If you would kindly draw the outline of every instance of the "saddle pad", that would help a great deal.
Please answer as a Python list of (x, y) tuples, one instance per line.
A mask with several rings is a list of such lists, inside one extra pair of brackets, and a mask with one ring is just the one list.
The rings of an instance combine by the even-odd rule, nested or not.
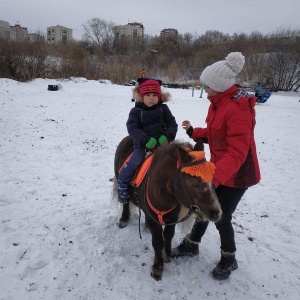
[[(133, 179), (130, 184), (133, 186), (138, 187), (139, 187), (145, 177), (146, 174), (152, 162), (154, 156), (153, 154), (149, 154), (142, 163)], [(119, 173), (121, 170), (129, 160), (132, 155), (132, 152), (126, 159), (119, 170)]]
[(145, 177), (146, 174), (149, 169), (153, 159), (154, 155), (152, 154), (147, 157), (146, 158), (143, 162), (136, 175), (130, 184), (133, 186), (138, 187), (139, 187)]

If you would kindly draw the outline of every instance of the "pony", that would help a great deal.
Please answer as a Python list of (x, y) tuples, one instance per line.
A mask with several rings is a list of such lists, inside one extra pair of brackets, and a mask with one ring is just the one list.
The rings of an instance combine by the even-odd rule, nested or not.
[[(156, 280), (161, 280), (164, 267), (164, 262), (170, 262), (171, 258), (171, 244), (175, 231), (175, 224), (187, 220), (193, 213), (199, 220), (208, 220), (214, 222), (219, 220), (222, 212), (212, 182), (212, 176), (214, 172), (214, 165), (205, 159), (204, 147), (202, 141), (197, 142), (194, 147), (189, 143), (180, 143), (176, 141), (172, 143), (163, 145), (155, 149), (151, 155), (153, 156), (151, 164), (139, 186), (132, 186), (130, 190), (130, 202), (123, 205), (123, 211), (118, 223), (119, 227), (123, 228), (127, 226), (130, 216), (130, 203), (132, 203), (144, 212), (146, 225), (148, 226), (152, 236), (152, 244), (154, 251), (154, 260), (151, 271), (151, 276)], [(119, 170), (133, 150), (133, 141), (131, 137), (127, 135), (118, 145), (115, 153), (114, 166), (115, 174), (113, 192), (115, 198), (117, 194), (117, 181)], [(183, 212), (186, 213), (185, 217), (179, 219)]]

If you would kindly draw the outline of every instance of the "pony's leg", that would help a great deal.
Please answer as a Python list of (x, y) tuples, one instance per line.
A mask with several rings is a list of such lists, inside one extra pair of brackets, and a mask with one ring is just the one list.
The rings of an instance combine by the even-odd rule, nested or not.
[(161, 280), (163, 271), (164, 264), (163, 255), (164, 243), (164, 239), (162, 233), (162, 227), (161, 225), (156, 223), (152, 220), (148, 218), (146, 218), (152, 237), (152, 244), (154, 251), (155, 255), (154, 259), (154, 263), (152, 266), (151, 277), (152, 277), (156, 280)]
[(128, 224), (130, 216), (130, 208), (129, 203), (125, 203), (124, 205), (123, 203), (123, 208), (121, 218), (119, 220), (118, 224), (119, 228), (125, 228)]
[(163, 256), (164, 256), (164, 260), (166, 263), (171, 261), (171, 244), (173, 237), (175, 233), (175, 225), (166, 225), (163, 233), (165, 244)]

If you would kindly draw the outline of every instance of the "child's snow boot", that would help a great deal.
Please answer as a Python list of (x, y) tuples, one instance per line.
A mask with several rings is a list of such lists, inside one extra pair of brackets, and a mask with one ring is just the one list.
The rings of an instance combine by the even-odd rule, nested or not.
[(118, 180), (118, 201), (123, 204), (128, 203), (129, 201), (130, 193), (129, 189), (129, 185)]

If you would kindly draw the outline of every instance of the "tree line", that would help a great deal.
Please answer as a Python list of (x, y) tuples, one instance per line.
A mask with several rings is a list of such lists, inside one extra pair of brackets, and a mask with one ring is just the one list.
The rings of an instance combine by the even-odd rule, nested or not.
[(162, 79), (164, 83), (199, 84), (199, 75), (206, 66), (223, 59), (231, 52), (240, 51), (245, 55), (246, 64), (238, 79), (238, 83), (243, 86), (254, 86), (258, 81), (266, 89), (274, 91), (297, 91), (300, 86), (300, 30), (285, 27), (281, 27), (268, 34), (253, 32), (249, 34), (237, 33), (230, 35), (214, 30), (208, 30), (202, 35), (188, 33), (165, 37), (161, 36), (127, 37), (116, 38), (114, 34), (114, 23), (95, 18), (88, 21), (83, 25), (85, 33), (82, 40), (73, 41), (66, 44), (48, 45), (44, 38), (31, 42), (14, 42), (0, 39), (0, 77), (24, 82), (36, 78), (55, 78), (84, 77), (91, 80), (107, 79), (117, 84), (123, 84), (138, 77), (142, 69), (146, 70), (148, 76)]

